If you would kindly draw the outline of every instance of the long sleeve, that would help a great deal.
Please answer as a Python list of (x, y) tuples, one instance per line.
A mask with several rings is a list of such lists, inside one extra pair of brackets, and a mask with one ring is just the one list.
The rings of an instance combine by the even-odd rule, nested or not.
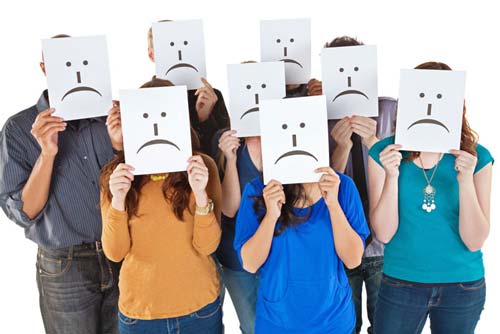
[(115, 262), (119, 262), (123, 260), (130, 250), (131, 243), (131, 239), (128, 224), (128, 215), (126, 211), (119, 211), (113, 208), (109, 200), (103, 195), (101, 195), (102, 230), (102, 244), (104, 252), (109, 259)]
[(221, 239), (221, 225), (220, 227), (222, 198), (221, 191), (221, 186), (217, 168), (214, 161), (207, 156), (202, 156), (205, 163), (209, 171), (209, 178), (207, 186), (207, 195), (214, 203), (214, 211), (207, 215), (194, 215), (193, 246), (198, 253), (208, 255), (216, 251)]
[(8, 218), (23, 228), (27, 228), (41, 221), (44, 213), (45, 206), (35, 218), (30, 219), (23, 211), (22, 191), (32, 171), (33, 165), (26, 157), (23, 140), (29, 140), (17, 127), (14, 122), (10, 120), (6, 124), (0, 136), (0, 205)]

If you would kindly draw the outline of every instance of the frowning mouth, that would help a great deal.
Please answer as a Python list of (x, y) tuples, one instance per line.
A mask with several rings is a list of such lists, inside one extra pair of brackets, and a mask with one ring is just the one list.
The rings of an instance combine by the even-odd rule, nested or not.
[(259, 107), (255, 107), (251, 108), (244, 112), (240, 118), (240, 120), (247, 115), (251, 113), (257, 112), (259, 111)]
[(165, 75), (166, 75), (171, 71), (175, 69), (184, 67), (193, 69), (197, 72), (199, 72), (197, 68), (194, 66), (190, 64), (186, 63), (181, 63), (174, 65), (169, 68), (166, 72)]
[(84, 91), (88, 91), (93, 92), (97, 94), (102, 97), (102, 94), (94, 88), (85, 86), (79, 86), (81, 87), (76, 87), (72, 89), (65, 93), (61, 99), (62, 102), (68, 95), (69, 95), (73, 93)]
[(342, 92), (341, 92), (335, 96), (335, 98), (331, 101), (333, 102), (338, 98), (345, 95), (354, 94), (361, 95), (365, 97), (365, 98), (369, 100), (368, 96), (364, 93), (360, 91), (356, 90), (347, 90)]
[(442, 123), (434, 119), (422, 119), (413, 123), (407, 128), (408, 130), (412, 127), (416, 125), (423, 124), (431, 124), (440, 126), (444, 128), (448, 133), (450, 132), (448, 128)]
[(302, 155), (311, 157), (317, 161), (319, 160), (312, 154), (306, 151), (300, 150), (292, 150), (294, 151), (290, 151), (283, 154), (276, 160), (274, 164), (276, 164), (282, 159), (286, 157), (288, 157), (296, 155)]
[(163, 139), (155, 139), (157, 140), (152, 140), (145, 143), (138, 149), (136, 153), (138, 153), (144, 148), (148, 146), (160, 144), (164, 144), (173, 146), (179, 150), (180, 152), (180, 148), (177, 145), (170, 141)]
[(301, 67), (302, 68), (304, 67), (297, 61), (292, 59), (284, 58), (285, 59), (280, 59), (280, 61), (282, 61), (286, 63), (292, 63), (297, 65)]

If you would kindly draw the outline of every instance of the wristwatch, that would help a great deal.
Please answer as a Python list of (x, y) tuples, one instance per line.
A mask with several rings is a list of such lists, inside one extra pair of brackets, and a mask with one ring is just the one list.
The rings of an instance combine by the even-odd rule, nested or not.
[(197, 205), (195, 205), (195, 214), (200, 215), (207, 215), (214, 211), (214, 204), (212, 200), (208, 198), (208, 202), (206, 206), (204, 207), (200, 207)]

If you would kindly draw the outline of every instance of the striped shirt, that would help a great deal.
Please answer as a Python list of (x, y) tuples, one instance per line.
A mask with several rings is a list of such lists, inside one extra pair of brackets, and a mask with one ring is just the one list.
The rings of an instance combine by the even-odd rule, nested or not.
[(22, 211), (23, 203), (21, 197), (21, 193), (41, 152), (40, 147), (30, 131), (38, 113), (49, 108), (47, 92), (45, 90), (35, 105), (8, 118), (0, 135), (0, 205), (9, 219), (24, 228), (26, 237), (43, 248), (56, 249), (100, 240), (102, 227), (101, 221), (99, 187), (100, 170), (113, 156), (112, 146), (105, 124), (105, 117), (70, 121), (65, 131), (59, 134), (58, 144), (59, 148), (54, 164), (49, 195), (46, 205), (37, 216), (31, 219)]

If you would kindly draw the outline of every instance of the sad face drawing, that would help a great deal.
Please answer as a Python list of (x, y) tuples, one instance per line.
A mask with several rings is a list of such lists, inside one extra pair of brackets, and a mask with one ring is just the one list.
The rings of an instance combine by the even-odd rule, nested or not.
[(443, 153), (448, 153), (450, 149), (458, 149), (460, 145), (460, 138), (462, 123), (462, 116), (464, 104), (465, 80), (465, 72), (446, 70), (401, 70), (400, 85), (396, 126), (396, 143), (401, 144), (404, 150), (411, 151), (421, 151)]
[(112, 104), (110, 79), (106, 40), (104, 36), (96, 36), (94, 37), (71, 37), (42, 40), (43, 48), (44, 62), (46, 70), (50, 104), (56, 111), (56, 115), (60, 116), (67, 120), (87, 118), (106, 115)]
[[(155, 139), (152, 139), (148, 141), (141, 145), (139, 149), (137, 151), (137, 155), (143, 149), (149, 146), (154, 145), (170, 145), (174, 147), (178, 150), (180, 151), (180, 150), (179, 146), (174, 143), (173, 142), (166, 139), (158, 138), (159, 136), (158, 123), (157, 121), (153, 121), (152, 125), (152, 129), (153, 135)], [(160, 117), (162, 118), (166, 118), (167, 113), (163, 111), (163, 112), (159, 113)], [(143, 114), (143, 118), (146, 119), (150, 118), (150, 114), (146, 112), (144, 113)]]
[(326, 97), (322, 96), (304, 97), (288, 99), (262, 101), (260, 110), (261, 136), (264, 180), (265, 184), (272, 179), (278, 180), (283, 184), (317, 182), (320, 176), (313, 170), (323, 166), (327, 166), (329, 162), (328, 149), (328, 133), (326, 103)]
[(237, 131), (237, 136), (241, 137), (256, 136), (260, 135), (259, 114), (260, 116), (260, 105), (263, 100), (276, 99), (280, 99), (286, 96), (285, 71), (283, 62), (266, 62), (264, 63), (249, 63), (228, 65), (229, 106), (232, 129)]

